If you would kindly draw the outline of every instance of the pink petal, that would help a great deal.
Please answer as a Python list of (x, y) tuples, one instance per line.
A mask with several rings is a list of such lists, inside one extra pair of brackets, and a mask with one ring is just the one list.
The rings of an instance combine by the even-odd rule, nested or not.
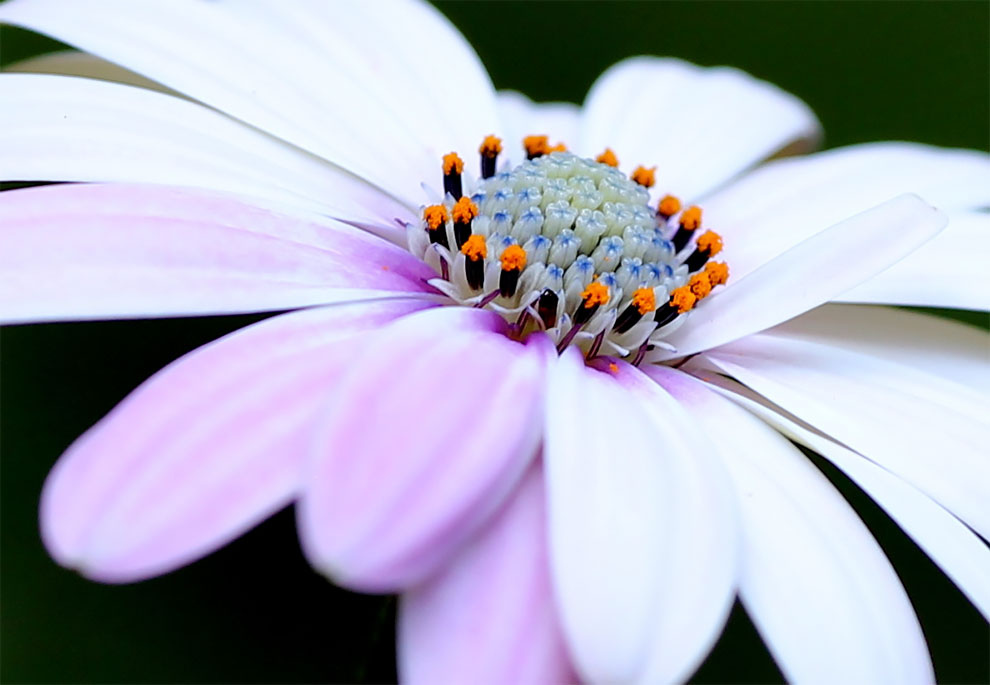
[(0, 314), (4, 322), (207, 314), (285, 309), (340, 301), (423, 295), (432, 289), (423, 282), (436, 274), (406, 251), (352, 227), (325, 218), (320, 223), (258, 207), (231, 196), (168, 187), (120, 185), (61, 185), (6, 192), (0, 198)]
[(41, 509), (42, 534), (49, 551), (61, 564), (77, 567), (87, 576), (109, 582), (125, 582), (160, 574), (182, 565), (221, 545), (289, 502), (300, 488), (300, 466), (325, 397), (334, 391), (334, 380), (343, 372), (353, 336), (423, 307), (422, 303), (403, 301), (353, 304), (295, 312), (263, 321), (198, 349), (157, 373), (68, 449), (50, 474), (43, 493)]
[(399, 618), (399, 669), (402, 682), (427, 684), (453, 682), (482, 684), (525, 683), (541, 684), (573, 682), (577, 680), (567, 655), (553, 598), (547, 554), (544, 478), (541, 465), (533, 465), (507, 503), (487, 526), (438, 575), (404, 593)]
[(335, 398), (328, 411), (299, 512), (300, 530), (304, 548), (314, 565), (342, 584), (363, 590), (388, 591), (419, 582), (445, 562), (453, 551), (486, 521), (517, 483), (536, 450), (541, 430), (542, 354), (504, 338), (505, 321), (488, 311), (460, 308), (442, 308), (407, 318), (375, 334), (361, 354), (348, 361), (350, 372), (336, 387)]

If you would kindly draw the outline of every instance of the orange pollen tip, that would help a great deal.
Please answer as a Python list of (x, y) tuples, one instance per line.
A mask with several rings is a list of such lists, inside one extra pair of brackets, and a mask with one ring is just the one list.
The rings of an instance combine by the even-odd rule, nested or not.
[(688, 283), (688, 286), (691, 292), (699, 300), (703, 299), (711, 293), (712, 289), (712, 285), (706, 273), (699, 273), (691, 277)]
[(446, 224), (449, 218), (448, 212), (445, 206), (441, 205), (433, 205), (425, 208), (423, 216), (430, 230), (435, 230)]
[(670, 301), (677, 309), (679, 313), (684, 313), (692, 309), (697, 301), (697, 297), (692, 293), (689, 286), (681, 286), (671, 293)]
[(709, 257), (714, 256), (722, 250), (723, 244), (721, 237), (716, 233), (712, 231), (707, 231), (697, 238), (697, 247), (702, 251), (707, 253)]
[(644, 315), (656, 309), (656, 300), (653, 288), (641, 288), (634, 291), (631, 304), (636, 307), (640, 314)]
[(618, 365), (614, 362), (609, 362), (608, 367), (609, 372), (614, 375), (618, 373), (619, 369)]
[(596, 159), (597, 162), (613, 167), (618, 167), (619, 162), (615, 154), (610, 148), (606, 148)]
[(677, 197), (670, 195), (665, 195), (660, 201), (658, 207), (658, 212), (666, 217), (669, 217), (677, 213), (681, 208), (681, 202)]
[(649, 188), (653, 186), (655, 182), (655, 176), (656, 166), (649, 168), (642, 166), (638, 166), (632, 173), (630, 177), (633, 181), (647, 188)]
[(705, 271), (712, 286), (724, 285), (727, 281), (729, 276), (729, 269), (726, 263), (718, 262), (708, 262), (705, 266)]
[(533, 136), (528, 136), (523, 139), (523, 146), (529, 156), (546, 154), (549, 150), (548, 136), (544, 135), (531, 135)]
[(479, 149), (479, 153), (486, 157), (493, 158), (502, 152), (502, 140), (494, 135), (487, 135), (484, 139)]
[(509, 271), (522, 271), (526, 264), (527, 258), (525, 250), (520, 245), (510, 245), (505, 248), (500, 258), (502, 270)]
[(463, 161), (456, 153), (452, 152), (443, 156), (443, 174), (448, 175), (455, 173), (460, 174), (463, 170)]
[(455, 204), (452, 210), (452, 215), (455, 222), (463, 224), (468, 223), (475, 217), (478, 216), (479, 211), (477, 205), (466, 196), (462, 196)]
[(603, 305), (607, 303), (609, 299), (609, 294), (608, 287), (601, 283), (594, 281), (587, 286), (581, 294), (581, 298), (583, 301), (583, 307), (589, 309), (597, 305)]
[(693, 206), (685, 210), (681, 216), (680, 221), (680, 226), (687, 230), (694, 230), (700, 227), (702, 212), (701, 207)]
[(465, 255), (470, 261), (476, 261), (487, 258), (487, 244), (485, 238), (477, 233), (469, 237), (461, 247), (461, 253)]
[(567, 152), (568, 150), (566, 144), (559, 142), (555, 145), (547, 148), (547, 154), (554, 152)]

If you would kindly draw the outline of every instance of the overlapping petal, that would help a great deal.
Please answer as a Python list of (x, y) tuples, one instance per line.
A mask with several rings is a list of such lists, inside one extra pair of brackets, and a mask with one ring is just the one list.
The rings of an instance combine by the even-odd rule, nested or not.
[(440, 155), (452, 149), (468, 150), (478, 145), (478, 130), (497, 130), (493, 89), (475, 53), (445, 18), (427, 4), (398, 1), (372, 3), (349, 2), (344, 12), (340, 3), (326, 4), (293, 0), (273, 5), (257, 2), (209, 3), (181, 0), (165, 3), (135, 3), (124, 0), (92, 0), (67, 4), (49, 0), (17, 0), (0, 5), (0, 20), (46, 34), (118, 64), (355, 173), (415, 205), (420, 182), (435, 173)]
[(637, 370), (619, 361), (601, 371), (585, 367), (579, 355), (568, 350), (551, 370), (548, 383), (547, 423), (544, 452), (547, 474), (551, 567), (565, 632), (580, 674), (592, 682), (672, 682), (686, 678), (695, 669), (718, 636), (734, 596), (737, 564), (737, 543), (734, 500), (728, 481), (710, 446), (676, 402)]
[(45, 545), (58, 561), (96, 579), (111, 582), (133, 581), (170, 571), (222, 545), (289, 502), (303, 485), (301, 468), (325, 400), (346, 367), (347, 353), (355, 336), (424, 307), (423, 303), (407, 301), (351, 304), (295, 312), (263, 321), (198, 349), (157, 373), (69, 448), (50, 474), (42, 496), (41, 521)]
[(371, 222), (399, 233), (394, 218), (411, 219), (412, 211), (382, 191), (313, 156), (199, 104), (158, 92), (106, 82), (59, 76), (31, 74), (1, 74), (0, 93), (5, 105), (0, 111), (0, 144), (5, 153), (0, 159), (0, 178), (15, 180), (44, 181), (88, 181), (162, 184), (225, 191), (334, 215), (354, 222)]
[(986, 617), (990, 618), (990, 578), (985, 571), (990, 565), (990, 548), (967, 526), (920, 490), (880, 466), (835, 442), (744, 386), (721, 375), (705, 374), (708, 385), (748, 410), (787, 437), (816, 451), (837, 466), (871, 497), (920, 546)]
[(443, 565), (460, 546), (483, 525), (516, 486), (539, 446), (543, 389), (542, 353), (504, 338), (505, 320), (490, 311), (457, 307), (438, 309), (410, 317), (380, 331), (361, 353), (347, 360), (351, 372), (336, 385), (307, 479), (308, 485), (298, 512), (302, 543), (313, 565), (346, 586), (373, 591), (390, 591), (419, 583)]
[(921, 628), (901, 584), (880, 547), (838, 492), (789, 442), (759, 420), (710, 391), (699, 382), (676, 370), (656, 367), (646, 371), (689, 410), (716, 445), (737, 489), (742, 528), (740, 595), (746, 609), (790, 682), (816, 683), (932, 682), (934, 677)]
[(990, 337), (986, 330), (936, 317), (894, 308), (851, 305), (827, 304), (768, 330), (771, 334), (827, 345), (884, 359), (952, 381), (984, 394), (990, 393)]
[[(777, 160), (759, 168), (704, 200), (705, 222), (726, 237), (725, 257), (732, 265), (734, 277), (745, 276), (773, 258), (835, 223), (903, 193), (913, 192), (941, 210), (953, 213), (990, 206), (990, 156), (977, 151), (944, 149), (913, 143), (873, 143), (835, 149), (806, 157)], [(960, 226), (959, 238), (949, 238), (957, 232), (954, 226), (946, 231), (946, 245), (959, 244), (959, 252), (949, 265), (939, 259), (943, 245), (935, 240), (918, 250), (919, 259), (930, 249), (929, 268), (936, 273), (954, 274), (961, 255), (972, 249), (971, 226)], [(866, 251), (874, 248), (875, 243), (864, 240), (857, 249)], [(976, 245), (985, 245), (985, 240), (979, 240)]]
[(679, 60), (638, 57), (622, 61), (605, 71), (591, 88), (585, 100), (580, 153), (593, 155), (610, 146), (625, 164), (658, 165), (657, 188), (691, 203), (741, 172), (797, 141), (815, 142), (820, 135), (820, 125), (811, 110), (797, 98), (768, 83), (729, 67), (703, 68)]
[(822, 345), (767, 335), (757, 335), (704, 354), (708, 361), (816, 429), (903, 478), (952, 512), (984, 537), (990, 537), (990, 516), (985, 502), (990, 501), (990, 465), (985, 458), (985, 441), (990, 428), (985, 397), (956, 384), (942, 382), (936, 377), (894, 363)]
[(546, 542), (545, 484), (541, 465), (533, 465), (503, 509), (437, 576), (403, 594), (398, 629), (399, 670), (401, 680), (412, 685), (448, 682), (536, 685), (577, 681), (565, 647), (553, 596)]
[(0, 199), (0, 230), (4, 247), (0, 254), (0, 318), (5, 322), (207, 314), (275, 310), (334, 302), (389, 297), (425, 297), (433, 290), (424, 282), (435, 273), (404, 250), (350, 226), (327, 219), (320, 220), (283, 214), (250, 204), (236, 197), (168, 187), (115, 184), (111, 185), (61, 185), (6, 192)]
[[(732, 280), (725, 289), (693, 310), (684, 325), (665, 338), (676, 350), (658, 352), (655, 358), (664, 359), (687, 355), (722, 344), (765, 329), (803, 313), (860, 283), (901, 258), (934, 235), (945, 226), (946, 217), (915, 196), (905, 195), (841, 222), (790, 249), (738, 281)], [(857, 249), (864, 241), (875, 245), (871, 250)]]

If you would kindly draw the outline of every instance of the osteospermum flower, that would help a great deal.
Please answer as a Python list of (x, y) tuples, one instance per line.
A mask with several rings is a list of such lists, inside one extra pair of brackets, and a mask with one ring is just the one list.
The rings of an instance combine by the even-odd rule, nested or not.
[(740, 72), (645, 57), (622, 62), (600, 76), (581, 109), (494, 91), (474, 52), (437, 12), (418, 3), (15, 2), (0, 5), (0, 19), (51, 35), (126, 69), (74, 52), (29, 67), (109, 80), (23, 73), (0, 76), (0, 175), (4, 179), (87, 182), (14, 191), (1, 196), (0, 313), (9, 322), (291, 310), (204, 346), (159, 372), (74, 444), (55, 466), (42, 494), (42, 533), (54, 558), (96, 580), (123, 583), (167, 572), (216, 548), (290, 502), (297, 501), (301, 543), (314, 566), (347, 588), (404, 592), (399, 627), (400, 673), (408, 681), (677, 681), (689, 676), (715, 641), (737, 594), (788, 679), (923, 683), (933, 678), (924, 637), (897, 576), (864, 525), (791, 440), (824, 455), (878, 502), (986, 615), (990, 614), (988, 479), (983, 333), (941, 320), (864, 303), (982, 308), (987, 302), (986, 239), (990, 167), (987, 155), (897, 143), (858, 146), (750, 167), (818, 137), (818, 123), (801, 101)]

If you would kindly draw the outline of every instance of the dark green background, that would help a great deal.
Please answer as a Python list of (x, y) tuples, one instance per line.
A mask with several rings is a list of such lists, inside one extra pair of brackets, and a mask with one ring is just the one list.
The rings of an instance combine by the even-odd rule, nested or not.
[[(151, 373), (182, 353), (260, 317), (221, 317), (210, 319), (23, 326), (3, 330), (0, 393), (2, 455), (0, 679), (4, 682), (247, 682), (386, 681), (394, 679), (393, 635), (394, 599), (355, 595), (335, 588), (309, 570), (298, 550), (291, 511), (284, 512), (210, 558), (168, 576), (132, 586), (115, 587), (92, 584), (52, 564), (38, 543), (36, 501), (45, 475), (64, 447)], [(984, 149), (990, 147), (990, 3), (920, 3), (584, 3), (438, 3), (477, 48), (497, 87), (520, 89), (535, 98), (579, 101), (597, 74), (623, 56), (646, 53), (679, 56), (702, 64), (734, 64), (803, 97), (823, 119), (828, 147), (879, 139), (902, 139)], [(884, 515), (834, 471), (823, 465), (868, 521), (896, 566), (921, 617), (941, 682), (990, 681), (990, 634), (981, 617)], [(766, 682), (781, 678), (751, 625), (737, 608), (721, 641), (697, 675), (698, 682)], [(7, 63), (57, 46), (20, 30), (1, 29), (0, 58)], [(969, 314), (965, 319), (984, 324), (985, 317)]]

